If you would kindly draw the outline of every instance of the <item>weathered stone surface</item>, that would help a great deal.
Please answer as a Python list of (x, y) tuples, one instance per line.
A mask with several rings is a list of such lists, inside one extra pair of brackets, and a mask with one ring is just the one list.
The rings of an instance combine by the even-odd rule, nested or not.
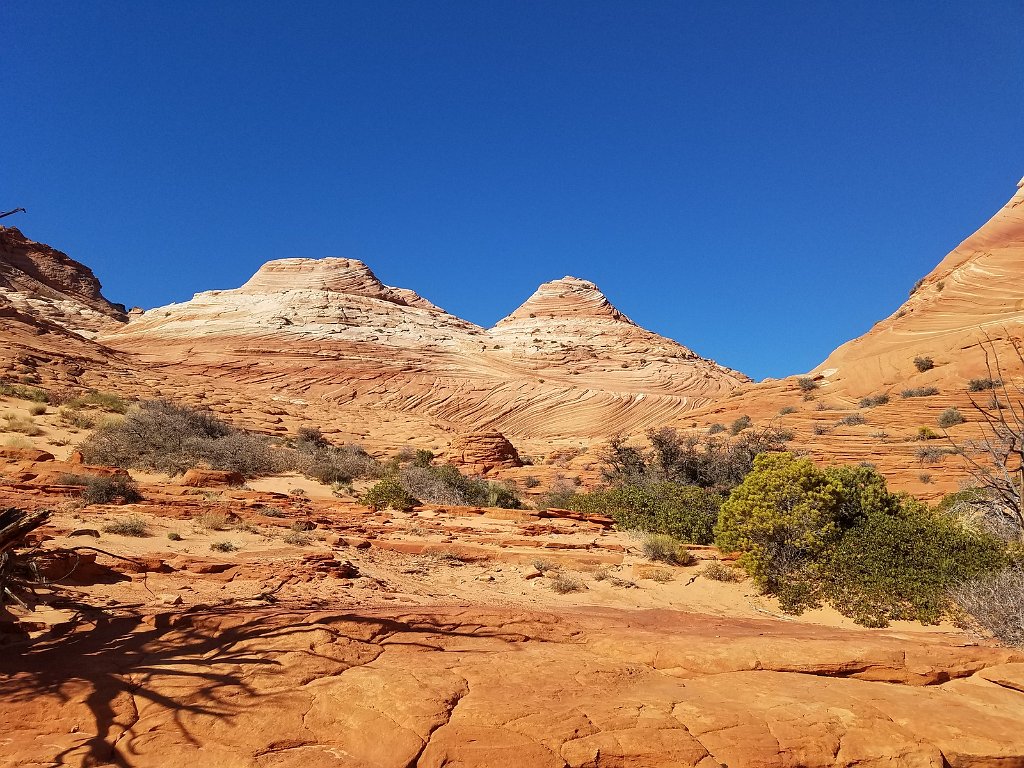
[(242, 486), (245, 480), (241, 473), (234, 471), (215, 470), (199, 468), (194, 468), (187, 471), (181, 480), (181, 485), (188, 487), (206, 487), (229, 486), (235, 487)]
[(499, 432), (473, 432), (459, 435), (452, 440), (447, 458), (451, 463), (463, 466), (473, 470), (485, 472), (498, 467), (519, 467), (523, 464), (513, 444)]

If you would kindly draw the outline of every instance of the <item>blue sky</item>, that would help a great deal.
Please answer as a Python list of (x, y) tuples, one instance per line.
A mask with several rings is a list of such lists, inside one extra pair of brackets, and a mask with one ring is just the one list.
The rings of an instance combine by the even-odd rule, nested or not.
[(199, 290), (235, 287), (271, 258), (341, 256), (363, 259), (389, 284), (410, 287), (457, 315), (487, 326), (509, 313), (542, 282), (569, 274), (595, 280), (618, 307), (641, 324), (756, 378), (802, 373), (896, 308), (915, 281), (1010, 198), (1023, 171), (1024, 9), (1019, 2), (587, 2), (478, 0), (462, 2), (154, 2), (4, 0), (0, 5), (3, 118), (0, 122), (0, 207), (30, 210), (6, 221), (93, 267), (112, 300), (149, 307), (186, 299)]

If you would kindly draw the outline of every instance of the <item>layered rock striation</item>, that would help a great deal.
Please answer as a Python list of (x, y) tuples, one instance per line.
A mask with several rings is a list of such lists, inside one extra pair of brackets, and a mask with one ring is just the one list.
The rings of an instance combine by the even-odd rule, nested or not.
[(493, 429), (513, 437), (591, 437), (651, 426), (700, 405), (746, 381), (742, 375), (705, 360), (683, 346), (638, 327), (613, 307), (594, 284), (571, 277), (545, 284), (521, 308), (489, 330), (449, 314), (412, 291), (384, 285), (362, 261), (334, 259), (283, 259), (267, 263), (240, 289), (202, 292), (189, 301), (151, 310), (103, 337), (104, 343), (128, 353), (148, 366), (169, 366), (216, 380), (220, 386), (243, 386), (325, 403), (325, 418), (345, 416), (339, 409), (412, 414), (431, 420), (436, 429), (447, 433)]

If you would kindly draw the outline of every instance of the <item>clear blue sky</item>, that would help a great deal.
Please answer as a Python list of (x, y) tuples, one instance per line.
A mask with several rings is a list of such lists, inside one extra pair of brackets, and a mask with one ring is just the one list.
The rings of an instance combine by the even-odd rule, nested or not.
[(757, 378), (802, 372), (894, 310), (914, 282), (1009, 198), (1024, 170), (1024, 8), (1018, 0), (983, 2), (714, 2), (594, 1), (208, 2), (2, 0), (0, 4), (0, 208), (26, 206), (30, 212), (6, 220), (93, 267), (112, 300), (149, 307), (186, 299), (202, 289), (237, 287), (267, 259), (292, 256), (345, 256), (365, 260), (387, 284), (410, 287), (457, 315), (487, 326), (513, 310), (542, 282), (568, 274), (593, 279), (633, 320)]

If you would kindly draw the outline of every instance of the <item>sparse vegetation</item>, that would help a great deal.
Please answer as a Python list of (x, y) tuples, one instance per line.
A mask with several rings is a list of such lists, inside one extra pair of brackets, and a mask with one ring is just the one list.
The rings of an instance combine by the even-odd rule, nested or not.
[(953, 598), (957, 605), (969, 618), (969, 623), (1007, 645), (1024, 648), (1024, 565), (1016, 563), (995, 572), (957, 583), (952, 590)]
[(861, 624), (879, 627), (896, 618), (935, 622), (949, 610), (948, 590), (953, 584), (996, 570), (1006, 561), (1002, 544), (992, 536), (965, 528), (948, 516), (930, 509), (909, 497), (888, 492), (884, 479), (871, 467), (832, 467), (820, 469), (809, 460), (783, 453), (758, 456), (754, 470), (723, 505), (715, 538), (724, 552), (741, 552), (740, 562), (763, 591), (777, 595), (784, 609), (794, 613), (826, 601)]
[(230, 518), (225, 512), (213, 510), (202, 513), (194, 519), (194, 522), (203, 528), (213, 531), (223, 531), (230, 527)]
[(866, 419), (861, 413), (856, 413), (845, 416), (836, 423), (841, 426), (851, 426), (862, 425), (866, 423)]
[(91, 429), (95, 427), (96, 421), (92, 415), (67, 406), (64, 406), (58, 409), (58, 419), (61, 424), (78, 429)]
[(312, 538), (308, 534), (292, 530), (283, 536), (283, 541), (287, 544), (295, 546), (307, 546), (312, 543)]
[(811, 392), (818, 387), (818, 383), (811, 377), (802, 377), (797, 380), (798, 387), (805, 392)]
[(942, 437), (928, 426), (922, 426), (918, 428), (915, 439), (919, 441), (923, 441), (934, 440)]
[(901, 397), (906, 399), (932, 396), (940, 394), (938, 388), (931, 386), (925, 386), (927, 387), (910, 388), (906, 389), (901, 392)]
[(150, 535), (149, 527), (145, 520), (136, 516), (132, 516), (108, 524), (103, 527), (103, 532), (132, 537), (145, 537)]
[(736, 436), (741, 432), (749, 428), (752, 424), (751, 418), (747, 415), (743, 415), (734, 420), (730, 426), (729, 431), (732, 436)]
[(708, 434), (711, 435), (717, 434), (726, 431), (726, 427), (720, 423), (714, 423), (709, 426), (708, 430)]
[(788, 415), (797, 412), (797, 408), (793, 406), (785, 406), (779, 410), (779, 415)]
[(27, 416), (13, 412), (6, 412), (0, 419), (0, 431), (13, 432), (22, 434), (28, 436), (36, 436), (42, 434), (42, 429), (34, 423), (31, 416)]
[(13, 384), (0, 380), (0, 396), (5, 396), (42, 403), (48, 403), (50, 399), (48, 392), (40, 388), (21, 384)]
[(112, 413), (125, 414), (130, 406), (129, 402), (116, 394), (96, 391), (91, 391), (85, 394), (67, 401), (66, 406), (74, 409), (89, 408), (95, 408)]
[(582, 580), (575, 576), (562, 571), (557, 571), (550, 579), (550, 588), (555, 592), (561, 594), (573, 593), (583, 591), (588, 589)]
[(702, 577), (721, 582), (737, 582), (742, 580), (742, 574), (735, 568), (725, 564), (717, 560), (713, 560), (706, 563), (699, 572)]
[(890, 402), (890, 396), (885, 393), (868, 396), (861, 399), (859, 405), (863, 408), (869, 408), (887, 404)]
[(964, 423), (966, 420), (960, 411), (955, 407), (950, 407), (941, 413), (937, 420), (938, 427), (945, 429)]
[(48, 409), (47, 405), (43, 403), (33, 403), (28, 409), (30, 415), (35, 416), (40, 416), (46, 414)]
[(380, 510), (389, 508), (401, 511), (407, 510), (419, 503), (417, 499), (411, 496), (397, 479), (392, 477), (380, 480), (365, 493), (360, 499), (360, 503), (374, 510)]
[(83, 442), (81, 449), (86, 462), (130, 468), (156, 470), (176, 475), (200, 464), (206, 464), (215, 469), (236, 471), (247, 477), (273, 473), (283, 468), (283, 457), (273, 450), (268, 438), (241, 431), (229, 426), (212, 413), (161, 400), (142, 402), (130, 408), (123, 419), (102, 425)]
[(918, 372), (925, 372), (934, 368), (935, 364), (933, 359), (929, 356), (919, 356), (914, 358), (913, 363)]
[(916, 450), (915, 455), (922, 464), (927, 463), (935, 463), (940, 461), (949, 454), (948, 449), (940, 447), (930, 446), (922, 446)]
[(642, 549), (644, 556), (651, 560), (676, 565), (688, 565), (693, 562), (693, 558), (683, 544), (671, 536), (663, 534), (647, 534), (642, 541)]
[(239, 548), (237, 544), (227, 540), (220, 541), (211, 543), (210, 548), (212, 551), (224, 553), (236, 552)]
[(180, 533), (173, 531), (167, 533), (167, 538), (172, 541), (182, 541), (183, 539)]
[(61, 484), (82, 487), (81, 499), (87, 504), (131, 504), (143, 500), (137, 485), (130, 477), (120, 475), (106, 476), (84, 475), (63, 475), (60, 479)]
[(968, 391), (973, 393), (996, 389), (998, 387), (1003, 383), (998, 379), (994, 379), (990, 377), (985, 378), (979, 378), (971, 379), (968, 384)]

